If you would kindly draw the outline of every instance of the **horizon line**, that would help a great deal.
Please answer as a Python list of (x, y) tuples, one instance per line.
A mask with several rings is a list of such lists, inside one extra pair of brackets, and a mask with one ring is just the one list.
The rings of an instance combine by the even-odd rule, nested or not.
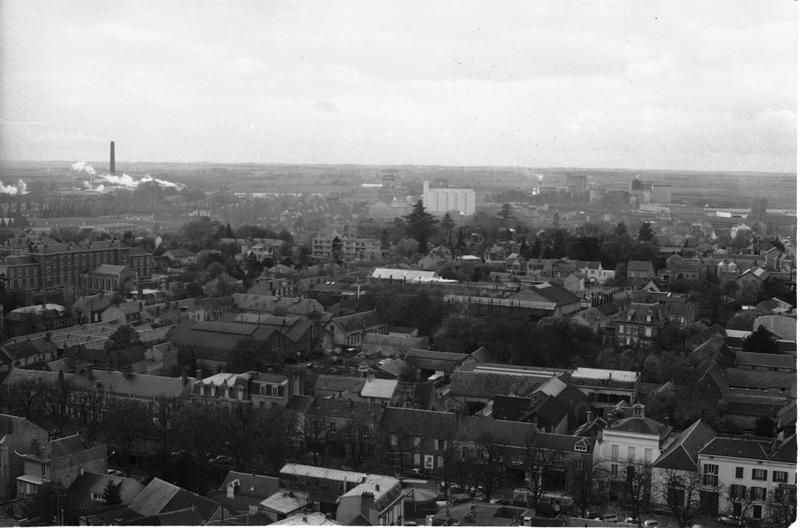
[[(321, 162), (277, 162), (255, 161), (222, 162), (208, 161), (165, 161), (129, 161), (121, 163), (141, 164), (198, 165), (235, 165), (288, 166), (311, 166), (320, 167), (324, 166), (355, 167), (380, 167), (393, 168), (398, 167), (411, 168), (415, 167), (428, 168), (494, 169), (511, 170), (528, 170), (557, 171), (568, 170), (591, 171), (622, 171), (631, 172), (635, 171), (646, 172), (706, 173), (749, 174), (780, 175), (797, 176), (796, 168), (793, 172), (781, 171), (740, 170), (714, 169), (680, 169), (660, 168), (652, 169), (618, 167), (545, 166), (484, 165), (413, 164), (409, 163), (374, 163), (340, 162), (331, 163)], [(67, 170), (76, 160), (37, 160), (15, 159), (1, 159), (0, 165), (8, 163), (45, 163), (49, 164), (64, 163)], [(89, 160), (85, 163), (101, 165), (107, 164), (108, 160), (96, 161)], [(120, 160), (115, 160), (119, 172)]]

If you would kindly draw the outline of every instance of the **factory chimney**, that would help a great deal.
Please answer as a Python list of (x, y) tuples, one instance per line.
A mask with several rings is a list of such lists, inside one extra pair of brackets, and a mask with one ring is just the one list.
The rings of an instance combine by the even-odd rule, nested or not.
[(115, 148), (114, 141), (110, 141), (110, 162), (109, 171), (111, 175), (115, 175)]

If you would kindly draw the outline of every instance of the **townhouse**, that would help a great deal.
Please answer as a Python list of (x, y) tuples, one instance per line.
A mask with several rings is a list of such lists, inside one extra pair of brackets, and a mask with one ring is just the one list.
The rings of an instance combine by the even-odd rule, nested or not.
[(785, 494), (796, 495), (797, 474), (796, 470), (797, 450), (796, 437), (793, 433), (787, 439), (768, 441), (744, 438), (716, 437), (701, 448), (698, 454), (698, 466), (702, 479), (704, 502), (711, 513), (724, 512), (739, 517), (758, 520), (767, 517), (770, 504), (776, 504), (783, 500)]

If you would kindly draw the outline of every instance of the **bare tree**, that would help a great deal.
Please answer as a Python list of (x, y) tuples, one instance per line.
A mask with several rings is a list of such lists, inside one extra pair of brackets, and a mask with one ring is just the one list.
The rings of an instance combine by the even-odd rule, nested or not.
[(661, 499), (666, 503), (670, 510), (672, 517), (677, 521), (679, 526), (689, 526), (693, 518), (702, 510), (701, 487), (708, 491), (708, 486), (702, 487), (702, 477), (698, 472), (673, 469), (666, 469), (663, 480), (660, 484)]
[(527, 503), (528, 507), (535, 506), (539, 501), (544, 491), (543, 482), (543, 474), (553, 466), (555, 457), (552, 451), (544, 449), (538, 445), (538, 435), (534, 433), (526, 437), (524, 446), (523, 457), (523, 464), (528, 480), (528, 486)]
[(768, 503), (768, 516), (774, 525), (780, 528), (787, 528), (795, 522), (797, 518), (797, 495), (795, 486), (777, 487), (771, 492)]
[(312, 415), (310, 416), (306, 415), (305, 426), (303, 430), (305, 442), (308, 450), (312, 453), (314, 465), (320, 465), (324, 463), (328, 432), (329, 432), (328, 425), (324, 418)]
[(618, 502), (623, 509), (628, 512), (633, 521), (641, 526), (642, 522), (641, 516), (648, 511), (651, 497), (651, 484), (652, 466), (645, 464), (627, 466), (627, 470), (622, 493), (618, 495)]
[(728, 508), (726, 513), (735, 519), (738, 526), (743, 526), (745, 517), (747, 517), (753, 503), (753, 492), (743, 485), (737, 485), (735, 484), (730, 487), (728, 494)]
[(602, 484), (607, 477), (608, 470), (604, 467), (600, 461), (593, 461), (591, 456), (581, 455), (568, 462), (568, 473), (567, 490), (572, 497), (575, 505), (580, 509), (581, 516), (585, 517), (588, 510), (591, 506), (599, 503), (602, 498)]
[(473, 463), (474, 477), (477, 484), (482, 488), (487, 500), (491, 498), (496, 491), (503, 486), (506, 478), (504, 448), (499, 444), (495, 433), (487, 430), (480, 433), (475, 442), (475, 453), (473, 459)]

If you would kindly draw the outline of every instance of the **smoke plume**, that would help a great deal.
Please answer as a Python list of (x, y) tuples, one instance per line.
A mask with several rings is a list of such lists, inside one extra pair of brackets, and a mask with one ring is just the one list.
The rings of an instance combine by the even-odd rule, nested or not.
[(24, 181), (20, 179), (17, 181), (16, 185), (10, 185), (8, 186), (4, 185), (2, 181), (0, 181), (0, 194), (19, 195), (23, 195), (28, 193), (27, 186)]

